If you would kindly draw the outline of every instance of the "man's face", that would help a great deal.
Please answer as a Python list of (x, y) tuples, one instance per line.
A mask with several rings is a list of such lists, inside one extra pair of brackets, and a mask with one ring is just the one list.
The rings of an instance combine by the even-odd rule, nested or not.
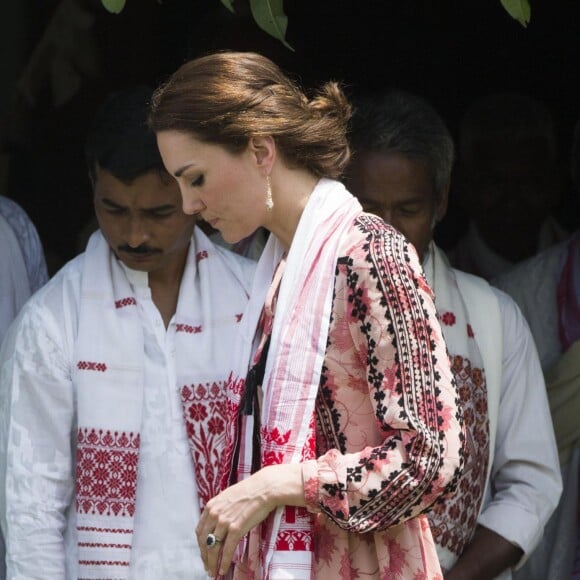
[(184, 262), (195, 223), (195, 217), (184, 214), (178, 184), (169, 176), (157, 171), (152, 171), (142, 175), (129, 184), (119, 181), (109, 172), (97, 167), (94, 189), (94, 207), (101, 231), (116, 256), (129, 268), (150, 273), (162, 273), (171, 270)]
[(361, 152), (352, 161), (348, 171), (348, 188), (360, 201), (365, 211), (379, 216), (399, 230), (415, 247), (420, 257), (423, 257), (432, 238), (432, 230), (435, 222), (443, 217), (446, 209), (446, 191), (442, 194), (439, 201), (434, 190), (433, 180), (426, 161), (411, 159), (399, 153)]

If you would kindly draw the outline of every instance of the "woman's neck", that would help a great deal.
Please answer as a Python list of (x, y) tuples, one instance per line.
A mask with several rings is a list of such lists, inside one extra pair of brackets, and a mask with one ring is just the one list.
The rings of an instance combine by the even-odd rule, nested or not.
[(271, 177), (274, 205), (269, 223), (265, 225), (281, 242), (288, 252), (301, 217), (309, 198), (320, 178), (307, 171), (301, 170), (284, 168), (273, 173)]

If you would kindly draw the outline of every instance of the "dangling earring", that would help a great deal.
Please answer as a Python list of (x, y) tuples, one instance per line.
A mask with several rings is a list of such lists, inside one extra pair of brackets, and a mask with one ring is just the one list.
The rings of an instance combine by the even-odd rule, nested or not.
[(266, 175), (267, 185), (266, 198), (266, 202), (265, 202), (267, 210), (271, 212), (273, 210), (274, 204), (272, 196), (272, 191), (270, 179), (269, 174), (267, 177)]

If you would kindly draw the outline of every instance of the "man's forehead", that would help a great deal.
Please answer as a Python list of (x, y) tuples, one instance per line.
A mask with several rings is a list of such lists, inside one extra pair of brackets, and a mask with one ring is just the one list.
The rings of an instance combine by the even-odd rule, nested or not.
[(158, 172), (149, 172), (136, 178), (130, 182), (126, 183), (116, 178), (108, 172), (104, 171), (97, 175), (94, 187), (95, 197), (108, 200), (116, 204), (138, 206), (143, 209), (157, 208), (161, 206), (173, 206), (182, 204), (178, 185), (173, 179), (169, 180), (162, 179)]

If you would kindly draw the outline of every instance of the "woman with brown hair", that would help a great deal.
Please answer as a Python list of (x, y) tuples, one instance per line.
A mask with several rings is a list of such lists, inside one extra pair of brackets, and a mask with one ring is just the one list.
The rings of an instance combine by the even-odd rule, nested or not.
[(425, 512), (438, 498), (452, 490), (462, 467), (462, 436), (455, 389), (430, 287), (426, 284), (416, 252), (402, 236), (380, 219), (364, 213), (355, 198), (336, 180), (350, 158), (346, 135), (351, 108), (337, 84), (328, 83), (311, 99), (271, 61), (255, 53), (215, 53), (186, 63), (154, 95), (150, 119), (166, 167), (181, 185), (184, 212), (199, 215), (233, 244), (264, 226), (271, 234), (259, 262), (250, 304), (243, 318), (228, 389), (230, 418), (221, 449), (211, 449), (212, 457), (223, 466), (217, 494), (207, 504), (196, 531), (208, 574), (252, 578), (442, 578)]

